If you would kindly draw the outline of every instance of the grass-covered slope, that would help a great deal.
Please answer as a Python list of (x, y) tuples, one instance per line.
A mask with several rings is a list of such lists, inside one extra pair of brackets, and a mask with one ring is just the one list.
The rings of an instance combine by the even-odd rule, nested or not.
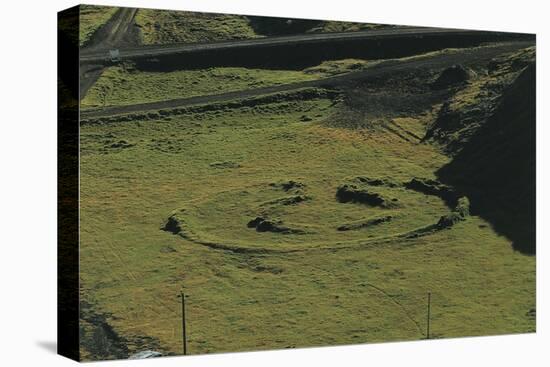
[(263, 87), (317, 79), (319, 74), (304, 73), (299, 71), (283, 70), (250, 69), (239, 67), (230, 67), (189, 70), (180, 70), (169, 72), (150, 72), (140, 71), (130, 67), (113, 66), (105, 70), (102, 75), (86, 95), (80, 104), (84, 108), (125, 105), (215, 94)]
[[(229, 351), (399, 340), (425, 339), (426, 292), (432, 291), (432, 338), (534, 331), (535, 258), (514, 252), (507, 237), (499, 236), (481, 216), (466, 216), (445, 229), (437, 223), (453, 212), (441, 195), (444, 186), (434, 184), (435, 172), (450, 160), (436, 148), (382, 129), (337, 127), (330, 122), (341, 108), (337, 101), (322, 97), (306, 98), (294, 97), (250, 106), (219, 108), (102, 125), (86, 124), (81, 128), (81, 293), (86, 304), (84, 311), (83, 351), (93, 349), (98, 339), (111, 348), (107, 358), (123, 358), (136, 351), (150, 348), (176, 354), (181, 351), (179, 301), (180, 288), (187, 294), (188, 345), (190, 354)], [(411, 114), (393, 119), (404, 130), (426, 130), (426, 117)], [(344, 187), (360, 196), (352, 200), (342, 199), (338, 192)], [(381, 197), (391, 206), (362, 198)], [(426, 184), (408, 185), (415, 177)]]
[[(533, 238), (534, 104), (532, 67), (524, 70), (534, 56), (534, 48), (490, 62), (481, 56), (468, 59), (471, 65), (456, 65), (444, 70), (429, 58), (443, 55), (458, 60), (472, 50), (438, 50), (397, 60), (327, 59), (290, 70), (263, 68), (261, 58), (254, 64), (183, 69), (177, 58), (133, 65), (127, 62), (107, 68), (80, 104), (85, 109), (127, 105), (225, 93), (311, 80), (346, 74), (342, 82), (243, 98), (241, 93), (203, 105), (163, 106), (163, 110), (135, 110), (127, 114), (82, 118), (80, 129), (80, 236), (81, 352), (85, 359), (125, 358), (140, 350), (156, 350), (169, 355), (181, 352), (180, 290), (186, 293), (189, 354), (403, 340), (426, 339), (426, 294), (432, 292), (431, 338), (527, 332), (535, 331), (535, 257), (517, 250), (519, 232)], [(143, 43), (205, 42), (309, 32), (355, 31), (374, 26), (351, 23), (264, 18), (140, 9), (135, 18)], [(395, 65), (413, 58), (424, 62), (368, 77), (369, 69), (384, 62)], [(108, 14), (88, 13), (104, 24)], [(358, 79), (354, 71), (366, 72)]]
[(535, 110), (535, 64), (533, 63), (522, 72), (505, 92), (494, 112), (450, 164), (442, 168), (439, 173), (442, 178), (465, 191), (474, 199), (474, 210), (492, 223), (495, 229), (512, 240), (515, 249), (531, 254), (535, 253)]
[(257, 36), (249, 24), (248, 20), (245, 16), (220, 14), (148, 9), (139, 9), (135, 19), (136, 25), (141, 29), (142, 41), (145, 44), (159, 44), (183, 42), (188, 43), (222, 41), (227, 40), (253, 38)]
[(363, 23), (284, 18), (276, 17), (252, 16), (165, 10), (147, 9), (140, 9), (136, 16), (135, 23), (140, 28), (143, 44), (152, 44), (212, 42), (261, 37), (277, 36), (318, 32), (345, 32), (365, 30), (382, 27), (383, 25)]
[(80, 5), (80, 36), (79, 40), (80, 46), (85, 46), (95, 32), (111, 18), (119, 8), (115, 7), (88, 5)]

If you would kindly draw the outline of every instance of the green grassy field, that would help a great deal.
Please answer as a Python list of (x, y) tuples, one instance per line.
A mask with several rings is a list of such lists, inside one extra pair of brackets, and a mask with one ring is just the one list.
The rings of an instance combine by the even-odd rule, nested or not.
[(80, 26), (79, 30), (80, 34), (80, 46), (85, 46), (96, 30), (106, 23), (115, 13), (118, 9), (117, 7), (113, 7), (89, 5), (80, 5)]
[[(528, 332), (535, 330), (535, 258), (512, 251), (509, 240), (493, 231), (490, 224), (472, 215), (450, 227), (414, 237), (402, 235), (432, 225), (452, 211), (441, 198), (408, 189), (401, 184), (415, 178), (430, 179), (450, 159), (434, 146), (405, 139), (385, 129), (370, 128), (354, 129), (334, 127), (342, 106), (338, 99), (321, 98), (285, 99), (252, 107), (216, 108), (206, 111), (103, 125), (84, 125), (81, 129), (81, 295), (97, 314), (102, 315), (128, 348), (128, 353), (153, 348), (169, 353), (181, 352), (180, 304), (177, 296), (182, 289), (187, 295), (189, 354), (402, 340), (425, 339), (426, 293), (432, 292), (432, 338)], [(337, 188), (359, 176), (396, 183), (369, 186), (369, 190), (394, 203), (386, 207), (337, 200)], [(392, 123), (416, 134), (426, 131), (430, 110), (420, 114), (389, 118)], [(275, 229), (288, 228), (289, 232), (258, 231), (247, 224), (259, 215), (274, 221)], [(172, 215), (178, 217), (178, 231), (162, 230)], [(182, 72), (173, 80), (192, 81), (198, 72)], [(367, 222), (371, 224), (343, 231), (338, 226)], [(119, 100), (139, 97), (121, 89)], [(210, 75), (198, 89), (206, 93), (211, 83)], [(373, 224), (370, 219), (389, 216), (390, 221)], [(151, 75), (152, 85), (168, 77)], [(88, 340), (89, 325), (83, 325), (84, 340)], [(272, 73), (274, 79), (295, 76)], [(98, 358), (88, 352), (84, 344), (84, 357)], [(121, 355), (103, 354), (104, 359)], [(262, 81), (269, 73), (262, 71)]]
[(184, 70), (169, 72), (146, 72), (115, 66), (105, 70), (100, 78), (88, 92), (81, 103), (82, 108), (89, 108), (106, 106), (121, 105), (160, 101), (169, 99), (182, 98), (244, 90), (317, 79), (323, 75), (319, 73), (305, 73), (300, 71), (280, 70), (250, 69), (239, 67), (228, 67), (191, 70)]

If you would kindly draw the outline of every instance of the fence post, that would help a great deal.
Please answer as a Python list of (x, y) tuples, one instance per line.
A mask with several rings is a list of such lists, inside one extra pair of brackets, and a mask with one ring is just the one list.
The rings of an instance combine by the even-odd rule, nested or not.
[(186, 329), (185, 310), (185, 295), (182, 290), (181, 292), (181, 296), (182, 318), (182, 335), (183, 351), (183, 355), (186, 355), (187, 353), (186, 333)]
[(431, 292), (428, 292), (428, 296), (427, 313), (427, 328), (426, 339), (430, 339), (430, 321), (431, 303)]

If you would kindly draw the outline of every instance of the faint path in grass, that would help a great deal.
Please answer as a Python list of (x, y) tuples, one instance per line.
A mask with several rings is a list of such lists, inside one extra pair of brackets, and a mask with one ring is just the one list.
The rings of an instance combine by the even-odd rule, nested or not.
[(411, 321), (412, 321), (421, 335), (425, 336), (425, 334), (420, 325), (409, 313), (405, 307), (399, 302), (392, 297), (392, 296), (382, 289), (366, 281), (365, 285), (373, 289), (374, 289), (385, 296), (393, 303), (402, 310), (406, 317)]
[(91, 52), (97, 52), (100, 50), (103, 59), (108, 55), (104, 52), (113, 47), (127, 46), (136, 45), (136, 39), (132, 39), (129, 34), (131, 30), (137, 10), (134, 8), (119, 8), (109, 21), (97, 30), (86, 44), (85, 48), (82, 48), (80, 54), (85, 54)]

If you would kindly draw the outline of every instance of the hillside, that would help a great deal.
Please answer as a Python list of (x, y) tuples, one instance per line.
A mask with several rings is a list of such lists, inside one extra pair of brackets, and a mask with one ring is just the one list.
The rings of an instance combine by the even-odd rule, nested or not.
[(535, 63), (528, 66), (504, 92), (495, 110), (483, 125), (474, 134), (455, 157), (451, 163), (441, 168), (438, 174), (443, 181), (457, 187), (471, 198), (473, 212), (488, 220), (496, 231), (503, 234), (512, 240), (515, 249), (531, 254), (535, 253), (535, 86)]
[(192, 12), (176, 12), (168, 10), (140, 9), (136, 17), (136, 24), (140, 30), (143, 44), (190, 43), (223, 41), (261, 37), (286, 35), (316, 32), (347, 32), (382, 27), (382, 25), (348, 22), (326, 21), (238, 15)]
[[(170, 54), (159, 54), (105, 63), (80, 105), (80, 237), (81, 351), (86, 360), (127, 358), (140, 351), (153, 350), (169, 355), (181, 354), (181, 290), (186, 294), (187, 346), (190, 354), (534, 332), (536, 325), (534, 218), (535, 42), (529, 35), (456, 34), (451, 32), (422, 37), (393, 31), (387, 38), (266, 45)], [(242, 37), (269, 37), (276, 34), (356, 29), (355, 25), (300, 22), (209, 14), (181, 26), (189, 13), (175, 14), (138, 10), (136, 17), (145, 43), (204, 42)], [(426, 332), (427, 292), (431, 294), (430, 336)]]

